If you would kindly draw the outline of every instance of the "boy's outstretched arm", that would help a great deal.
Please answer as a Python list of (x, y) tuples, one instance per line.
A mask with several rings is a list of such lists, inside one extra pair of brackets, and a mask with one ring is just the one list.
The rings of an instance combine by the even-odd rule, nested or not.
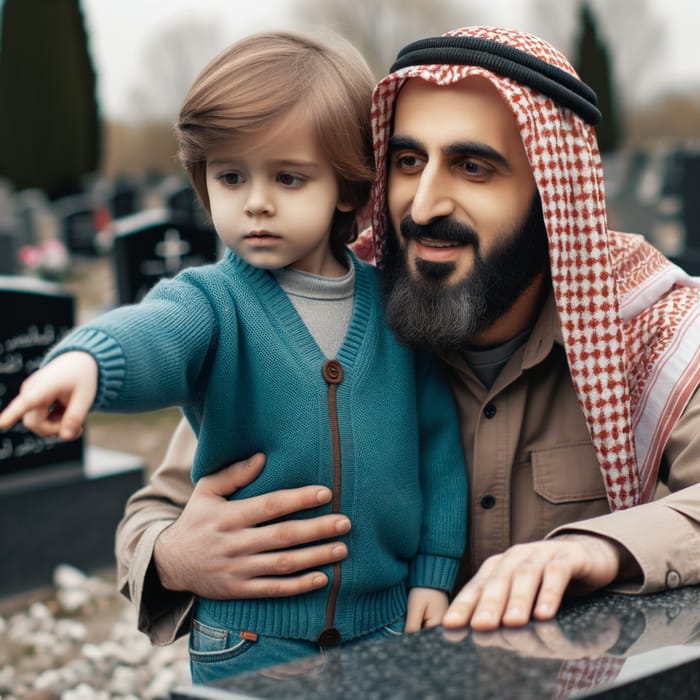
[(90, 354), (80, 351), (71, 351), (60, 355), (46, 365), (29, 376), (23, 383), (17, 396), (8, 405), (0, 415), (0, 429), (8, 429), (20, 420), (32, 431), (43, 436), (57, 436), (65, 440), (75, 439), (82, 433), (83, 423), (96, 397), (98, 378), (98, 365)]

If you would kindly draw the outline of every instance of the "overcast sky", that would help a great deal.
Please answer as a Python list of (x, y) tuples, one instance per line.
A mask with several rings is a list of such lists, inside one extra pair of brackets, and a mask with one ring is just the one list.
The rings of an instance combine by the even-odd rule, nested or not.
[[(289, 28), (295, 26), (288, 0), (81, 0), (90, 37), (92, 56), (98, 72), (99, 90), (103, 113), (110, 118), (128, 116), (130, 91), (148, 69), (148, 63), (144, 58), (145, 47), (160, 30), (183, 18), (210, 20), (215, 18), (231, 41), (245, 34), (263, 29)], [(648, 100), (664, 89), (688, 88), (692, 85), (700, 88), (700, 64), (696, 50), (700, 28), (700, 0), (649, 0), (653, 10), (665, 27), (665, 41), (656, 51), (657, 60), (645, 71), (643, 79), (630, 91), (638, 101)], [(541, 29), (541, 23), (529, 9), (529, 0), (492, 0), (477, 3), (465, 1), (465, 17), (468, 23), (474, 16), (473, 8), (478, 7), (479, 22), (516, 27), (537, 33), (551, 40)], [(625, 33), (635, 31), (634, 26), (616, 28), (622, 38)], [(222, 47), (212, 46), (212, 55)], [(616, 0), (599, 0), (603, 2), (616, 2)]]

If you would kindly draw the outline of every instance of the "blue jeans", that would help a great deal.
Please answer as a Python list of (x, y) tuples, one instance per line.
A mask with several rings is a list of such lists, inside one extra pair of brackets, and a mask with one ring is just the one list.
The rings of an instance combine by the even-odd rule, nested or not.
[[(324, 652), (315, 642), (258, 635), (256, 640), (243, 638), (240, 631), (217, 628), (193, 619), (189, 645), (191, 674), (193, 683), (210, 683), (243, 672), (286, 663), (307, 657), (314, 657), (298, 665), (298, 673), (308, 673), (320, 669), (325, 663)], [(386, 638), (396, 638), (402, 636), (405, 623), (405, 615), (397, 620), (375, 631), (342, 644), (346, 648), (358, 643), (373, 639)]]

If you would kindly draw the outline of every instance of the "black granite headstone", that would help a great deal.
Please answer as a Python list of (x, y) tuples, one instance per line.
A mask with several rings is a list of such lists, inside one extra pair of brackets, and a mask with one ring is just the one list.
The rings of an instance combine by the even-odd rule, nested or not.
[[(74, 297), (55, 286), (32, 278), (20, 277), (0, 277), (0, 306), (2, 313), (0, 320), (0, 409), (4, 408), (18, 392), (21, 384), (27, 376), (37, 368), (48, 349), (73, 327), (75, 319)], [(63, 443), (58, 438), (42, 437), (30, 433), (21, 423), (8, 430), (0, 432), (0, 475), (40, 468), (49, 465), (71, 463), (79, 465), (82, 461), (83, 451), (83, 439)]]
[(194, 225), (190, 222), (157, 210), (150, 210), (122, 219), (116, 223), (113, 241), (113, 251), (119, 304), (138, 302), (159, 279), (173, 276), (185, 268), (216, 261), (218, 254), (218, 238), (212, 227)]
[(117, 178), (113, 184), (111, 191), (108, 194), (108, 204), (111, 215), (113, 219), (117, 219), (132, 215), (141, 209), (141, 194), (138, 185), (124, 178)]
[(76, 195), (58, 200), (55, 204), (55, 210), (58, 217), (63, 241), (70, 252), (90, 256), (95, 255), (97, 251), (96, 239), (97, 229), (95, 209), (88, 199), (80, 195)]
[(692, 275), (700, 275), (700, 199), (698, 195), (700, 188), (700, 152), (696, 151), (685, 150), (677, 152), (677, 192), (680, 202), (680, 220), (685, 236), (683, 248), (677, 256), (671, 259)]
[(21, 223), (22, 233), (22, 245), (34, 246), (40, 243), (45, 237), (47, 221), (53, 216), (50, 203), (46, 195), (42, 190), (35, 188), (29, 188), (16, 193), (14, 200), (14, 206), (17, 217)]
[(14, 219), (7, 217), (0, 217), (0, 275), (14, 275), (18, 273), (19, 264), (18, 261), (18, 254), (21, 243), (19, 225)]
[(195, 222), (199, 209), (199, 205), (193, 189), (189, 184), (175, 185), (171, 190), (164, 193), (164, 202), (166, 207), (171, 214), (179, 217), (190, 222)]
[(700, 198), (698, 194), (700, 190), (700, 152), (689, 152), (684, 155), (682, 173), (682, 188), (683, 216), (686, 232), (686, 245), (695, 249), (700, 249)]
[[(88, 571), (114, 564), (114, 535), (128, 497), (143, 484), (145, 466), (141, 457), (85, 445), (84, 437), (68, 442), (33, 435), (20, 424), (0, 433), (0, 597), (50, 584), (55, 566), (64, 562)], [(74, 298), (55, 285), (26, 277), (0, 277), (0, 398), (0, 410), (16, 395), (23, 379), (36, 369), (47, 350), (74, 325)]]

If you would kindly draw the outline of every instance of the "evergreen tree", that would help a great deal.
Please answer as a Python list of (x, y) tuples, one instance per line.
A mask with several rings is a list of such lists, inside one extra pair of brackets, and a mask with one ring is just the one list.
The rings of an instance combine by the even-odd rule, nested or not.
[(100, 135), (95, 74), (89, 54), (86, 35), (79, 0), (4, 0), (0, 28), (0, 176), (8, 178), (19, 189), (38, 186), (54, 198), (79, 191), (82, 176), (96, 170), (98, 164)]
[(598, 105), (603, 117), (602, 121), (596, 128), (597, 138), (601, 152), (613, 151), (620, 143), (620, 134), (619, 117), (612, 73), (612, 62), (605, 42), (599, 37), (593, 13), (587, 2), (583, 2), (580, 7), (580, 32), (577, 42), (574, 65), (582, 80), (596, 92), (598, 97)]

